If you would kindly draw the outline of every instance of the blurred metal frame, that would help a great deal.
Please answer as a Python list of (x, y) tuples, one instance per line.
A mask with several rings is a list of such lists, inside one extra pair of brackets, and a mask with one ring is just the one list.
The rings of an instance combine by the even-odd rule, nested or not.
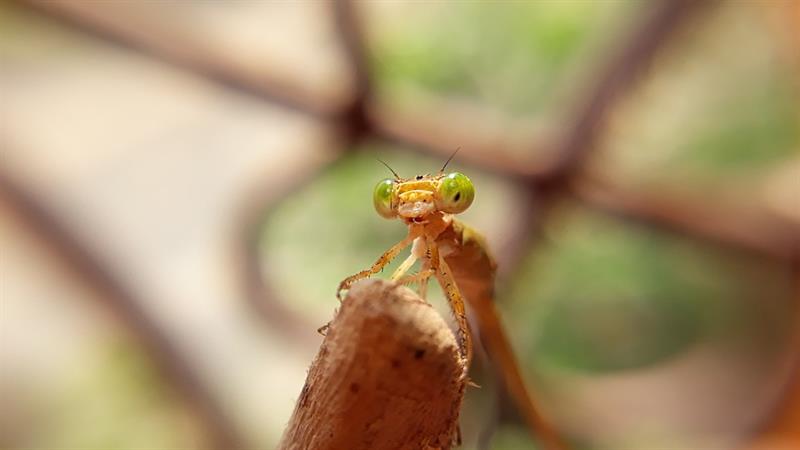
[[(687, 21), (694, 19), (710, 4), (689, 0), (662, 0), (653, 3), (629, 34), (622, 37), (611, 57), (600, 66), (593, 85), (581, 90), (587, 94), (576, 103), (561, 139), (550, 143), (538, 135), (532, 142), (484, 132), (469, 124), (452, 122), (430, 126), (443, 113), (433, 110), (422, 110), (406, 115), (376, 100), (366, 58), (367, 46), (353, 2), (347, 0), (333, 1), (331, 13), (355, 81), (352, 98), (342, 101), (291, 80), (276, 78), (235, 64), (213, 52), (189, 34), (157, 20), (115, 7), (109, 8), (76, 0), (28, 0), (22, 2), (36, 11), (103, 40), (127, 47), (231, 88), (317, 119), (336, 129), (335, 150), (340, 158), (365, 139), (378, 139), (401, 144), (412, 150), (446, 156), (457, 142), (468, 142), (471, 150), (462, 155), (463, 162), (511, 178), (528, 191), (536, 204), (527, 209), (525, 234), (514, 238), (528, 243), (518, 246), (519, 256), (536, 241), (538, 228), (561, 199), (574, 199), (592, 208), (735, 250), (754, 254), (788, 264), (800, 275), (800, 232), (794, 225), (772, 217), (758, 217), (685, 198), (666, 198), (656, 193), (631, 192), (596, 173), (585, 173), (584, 164), (605, 126), (605, 119), (622, 97), (634, 87), (641, 71)], [(124, 323), (142, 338), (143, 346), (167, 381), (183, 394), (189, 406), (197, 407), (210, 441), (215, 448), (241, 448), (246, 441), (222, 412), (223, 408), (188, 365), (177, 346), (139, 309), (140, 301), (120, 283), (108, 267), (47, 208), (47, 204), (28, 191), (28, 187), (0, 169), (0, 195), (67, 259), (80, 261), (73, 268), (101, 292), (105, 293)], [(311, 341), (302, 337), (315, 328), (287, 310), (263, 275), (255, 243), (264, 217), (279, 200), (304, 183), (313, 180), (313, 176), (273, 196), (269, 203), (256, 194), (242, 202), (240, 247), (234, 250), (240, 255), (243, 291), (263, 320), (304, 344)], [(510, 154), (497, 153), (498, 148), (533, 149), (545, 147), (553, 159), (520, 161)], [(255, 186), (250, 193), (261, 192)]]
[(179, 346), (157, 323), (142, 306), (146, 303), (133, 290), (129, 288), (118, 274), (107, 268), (111, 266), (86, 243), (82, 241), (58, 215), (53, 213), (43, 199), (36, 197), (32, 190), (5, 170), (0, 168), (0, 207), (10, 207), (15, 214), (15, 218), (24, 223), (44, 240), (60, 265), (67, 271), (75, 275), (76, 279), (92, 288), (105, 303), (101, 305), (119, 319), (126, 331), (134, 337), (159, 374), (165, 380), (187, 407), (186, 409), (203, 424), (203, 431), (211, 448), (224, 449), (235, 449), (246, 448), (246, 440), (189, 362)]

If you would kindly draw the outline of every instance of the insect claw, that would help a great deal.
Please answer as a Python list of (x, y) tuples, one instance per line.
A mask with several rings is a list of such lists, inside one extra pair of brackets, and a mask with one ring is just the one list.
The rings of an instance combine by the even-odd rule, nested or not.
[(476, 383), (470, 378), (466, 369), (465, 369), (460, 378), (460, 381), (464, 382), (466, 385), (472, 387), (477, 388), (481, 388), (481, 386)]
[(327, 333), (330, 327), (330, 322), (322, 326), (317, 329), (317, 331), (320, 335), (325, 336), (327, 336)]

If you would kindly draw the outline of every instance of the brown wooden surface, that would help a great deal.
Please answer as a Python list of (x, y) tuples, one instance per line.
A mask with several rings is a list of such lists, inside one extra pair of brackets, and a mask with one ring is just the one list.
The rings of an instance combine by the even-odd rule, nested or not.
[(310, 369), (279, 448), (284, 450), (295, 449), (441, 449), (449, 448), (455, 443), (459, 412), (466, 384), (460, 379), (463, 369), (455, 339), (447, 324), (437, 312), (410, 290), (377, 278), (357, 283), (344, 300)]

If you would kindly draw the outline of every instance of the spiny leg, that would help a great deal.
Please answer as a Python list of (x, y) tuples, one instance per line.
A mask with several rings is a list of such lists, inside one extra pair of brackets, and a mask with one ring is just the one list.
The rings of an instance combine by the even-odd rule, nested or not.
[(464, 300), (453, 278), (449, 267), (442, 257), (440, 256), (438, 247), (433, 238), (427, 237), (429, 260), (432, 268), (445, 294), (449, 304), (457, 321), (458, 329), (459, 347), (460, 355), (465, 362), (463, 377), (466, 379), (469, 368), (472, 358), (472, 347), (471, 334), (466, 314), (465, 305)]
[(356, 281), (366, 278), (374, 274), (379, 272), (406, 247), (412, 243), (417, 236), (417, 233), (413, 228), (407, 237), (382, 254), (374, 264), (369, 269), (363, 270), (353, 275), (348, 277), (341, 281), (337, 289), (336, 294), (337, 298), (341, 301), (341, 291), (349, 289)]
[[(428, 282), (431, 277), (427, 277), (419, 281), (418, 294), (423, 300), (427, 301), (427, 292)], [(428, 270), (432, 270), (428, 261), (426, 260), (422, 267), (421, 272)]]

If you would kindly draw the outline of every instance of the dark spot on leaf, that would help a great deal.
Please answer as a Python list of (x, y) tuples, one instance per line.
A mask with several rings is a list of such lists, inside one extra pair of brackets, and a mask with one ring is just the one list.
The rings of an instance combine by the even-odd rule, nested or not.
[(401, 363), (398, 359), (395, 358), (391, 360), (391, 364), (393, 368), (397, 368), (400, 367)]
[(352, 393), (358, 393), (360, 390), (360, 386), (359, 384), (354, 382), (350, 384), (349, 388)]
[(459, 201), (461, 197), (461, 193), (459, 192), (457, 192), (454, 197), (454, 201)]
[(414, 354), (414, 358), (416, 359), (420, 359), (424, 357), (425, 353), (425, 350), (423, 349), (417, 349)]

